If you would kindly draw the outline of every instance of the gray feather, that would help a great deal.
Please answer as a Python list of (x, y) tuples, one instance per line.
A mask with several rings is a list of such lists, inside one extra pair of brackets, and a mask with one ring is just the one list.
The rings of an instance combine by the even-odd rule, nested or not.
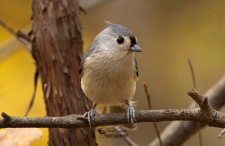
[[(128, 28), (116, 23), (108, 21), (105, 22), (108, 24), (108, 28), (109, 28), (113, 31), (111, 32), (122, 36), (134, 37), (133, 33), (128, 29)], [(84, 56), (83, 57), (80, 64), (80, 70), (79, 68), (80, 77), (82, 77), (83, 66), (86, 59), (87, 58), (91, 55), (91, 54), (96, 53), (100, 50), (98, 50), (94, 48), (98, 45), (99, 41), (99, 34), (101, 34), (101, 31), (96, 37), (91, 45), (88, 49)], [(136, 74), (138, 77), (138, 70), (136, 58), (135, 60)], [(102, 33), (104, 31), (103, 29)]]
[(134, 37), (133, 33), (128, 29), (128, 28), (116, 23), (108, 21), (105, 22), (109, 25), (107, 26), (113, 30), (111, 31), (122, 36)]
[[(134, 112), (134, 109), (130, 110), (133, 98), (135, 93), (137, 77), (139, 76), (138, 71), (138, 65), (135, 57), (135, 52), (141, 52), (141, 48), (136, 45), (137, 41), (132, 32), (127, 28), (119, 24), (111, 22), (105, 22), (109, 25), (97, 35), (92, 43), (83, 57), (81, 61), (80, 67), (81, 87), (87, 97), (95, 103), (112, 106), (117, 106), (110, 108), (110, 112), (127, 112), (128, 120), (132, 123), (131, 116), (131, 111)], [(136, 128), (136, 124), (130, 123), (125, 125), (125, 127), (130, 128)], [(126, 110), (118, 105), (129, 105)], [(122, 43), (120, 40), (122, 37)], [(133, 114), (132, 118), (135, 118)]]
[(82, 77), (83, 67), (85, 61), (87, 57), (89, 57), (92, 53), (94, 49), (92, 46), (93, 45), (91, 45), (87, 52), (84, 54), (81, 60), (79, 71), (80, 77)]
[(92, 54), (95, 52), (99, 51), (95, 49), (95, 45), (96, 47), (98, 42), (97, 40), (96, 37), (95, 39), (91, 45), (88, 49), (87, 51), (83, 56), (81, 60), (79, 72), (81, 78), (82, 76), (83, 66), (86, 59), (87, 58)]

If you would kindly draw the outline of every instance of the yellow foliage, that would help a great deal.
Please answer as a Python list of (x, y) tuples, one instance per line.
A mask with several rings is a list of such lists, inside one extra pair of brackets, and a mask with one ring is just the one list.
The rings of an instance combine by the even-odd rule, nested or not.
[[(12, 115), (23, 116), (28, 106), (32, 93), (34, 89), (33, 81), (35, 69), (35, 65), (30, 53), (26, 50), (24, 49), (20, 49), (13, 53), (5, 59), (0, 62), (0, 112), (4, 112), (8, 113)], [(45, 114), (45, 108), (44, 106), (42, 93), (40, 83), (39, 81), (38, 91), (37, 89), (37, 94), (34, 105), (29, 116), (44, 116)], [(37, 141), (35, 145), (32, 146), (44, 145), (42, 146), (47, 145), (47, 128), (44, 132), (43, 138)]]

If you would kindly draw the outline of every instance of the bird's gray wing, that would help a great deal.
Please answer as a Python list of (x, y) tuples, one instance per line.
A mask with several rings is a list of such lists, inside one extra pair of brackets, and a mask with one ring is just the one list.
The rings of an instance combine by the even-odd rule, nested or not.
[(83, 74), (82, 75), (83, 69), (83, 68), (86, 58), (88, 58), (92, 53), (94, 49), (95, 48), (90, 47), (87, 51), (83, 56), (81, 60), (79, 71), (80, 77), (81, 78)]
[(135, 69), (136, 73), (136, 76), (139, 77), (138, 66), (136, 58), (134, 58), (135, 67), (136, 71)]

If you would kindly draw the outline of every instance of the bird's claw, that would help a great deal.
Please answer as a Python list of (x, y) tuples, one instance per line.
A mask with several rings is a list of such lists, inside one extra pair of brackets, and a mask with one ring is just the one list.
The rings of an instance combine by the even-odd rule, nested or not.
[(85, 113), (84, 116), (87, 117), (88, 122), (90, 127), (91, 127), (91, 121), (95, 120), (94, 119), (95, 112), (94, 109), (91, 109), (91, 110)]
[(135, 123), (136, 122), (135, 115), (135, 110), (133, 106), (132, 105), (128, 105), (127, 114), (128, 122), (131, 123)]

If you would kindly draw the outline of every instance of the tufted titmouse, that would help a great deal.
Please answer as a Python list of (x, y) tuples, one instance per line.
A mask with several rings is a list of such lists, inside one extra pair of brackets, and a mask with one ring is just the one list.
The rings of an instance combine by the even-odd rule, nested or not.
[(97, 104), (100, 104), (112, 106), (116, 106), (127, 105), (127, 114), (128, 122), (132, 123), (135, 122), (135, 112), (134, 108), (132, 104), (132, 100), (135, 93), (136, 87), (136, 81), (138, 77), (138, 70), (137, 63), (135, 57), (135, 52), (141, 52), (142, 50), (137, 44), (137, 39), (129, 29), (119, 24), (111, 22), (106, 22), (108, 25), (108, 27), (101, 31), (95, 38), (93, 42), (84, 56), (81, 62), (81, 68), (80, 72), (81, 78), (81, 86), (85, 94), (88, 98), (94, 102), (94, 106), (92, 108), (87, 114), (88, 119), (89, 123), (93, 118), (95, 108)]

